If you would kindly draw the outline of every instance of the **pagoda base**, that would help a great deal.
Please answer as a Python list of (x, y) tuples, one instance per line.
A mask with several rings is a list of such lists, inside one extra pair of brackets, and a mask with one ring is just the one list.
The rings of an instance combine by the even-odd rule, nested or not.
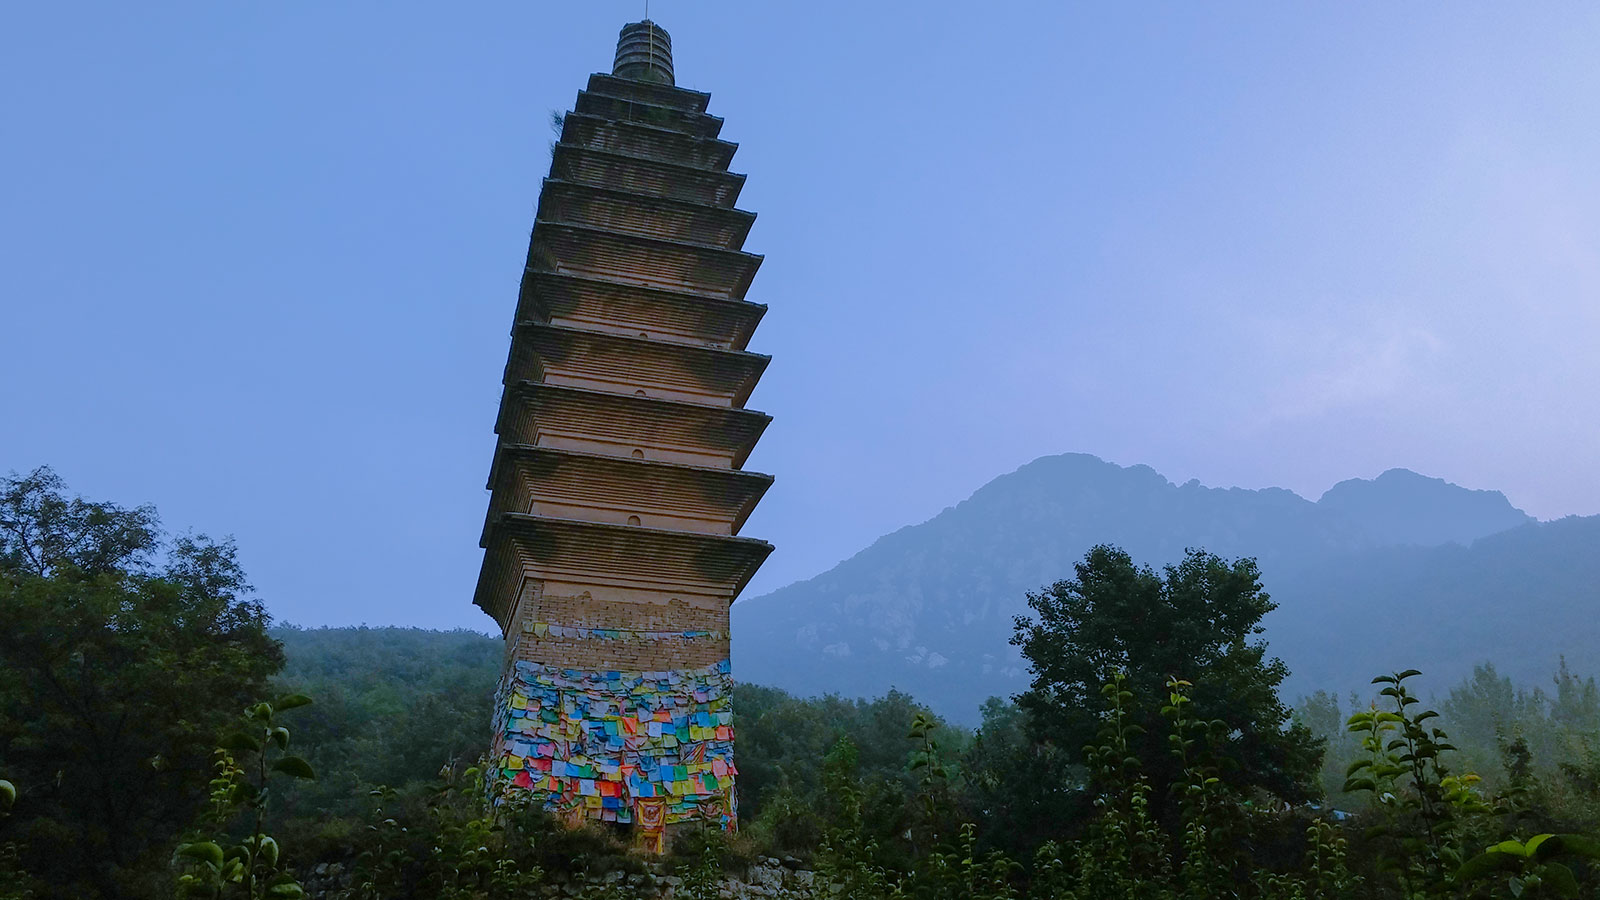
[(588, 671), (559, 668), (519, 659), (506, 668), (495, 702), (493, 792), (501, 799), (524, 795), (573, 825), (594, 821), (631, 825), (647, 848), (661, 852), (669, 826), (694, 822), (735, 831), (737, 822), (733, 744), (731, 665), (727, 659), (703, 668), (648, 672)]

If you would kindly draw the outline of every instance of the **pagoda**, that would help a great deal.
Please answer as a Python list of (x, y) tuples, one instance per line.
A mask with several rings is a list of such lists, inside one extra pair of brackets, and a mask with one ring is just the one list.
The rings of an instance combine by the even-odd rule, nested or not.
[(504, 378), (476, 604), (500, 623), (506, 646), (505, 668), (496, 700), (492, 779), (497, 797), (528, 796), (575, 824), (592, 819), (631, 827), (645, 845), (659, 852), (670, 825), (693, 821), (737, 827), (729, 627), (729, 607), (773, 548), (738, 533), (773, 479), (742, 468), (770, 418), (744, 406), (770, 358), (744, 349), (767, 307), (744, 299), (763, 257), (742, 250), (755, 215), (734, 207), (745, 178), (728, 170), (736, 145), (718, 138), (723, 120), (707, 113), (708, 94), (675, 87), (670, 36), (649, 20), (623, 27), (611, 74), (594, 74), (563, 118), (533, 225)]

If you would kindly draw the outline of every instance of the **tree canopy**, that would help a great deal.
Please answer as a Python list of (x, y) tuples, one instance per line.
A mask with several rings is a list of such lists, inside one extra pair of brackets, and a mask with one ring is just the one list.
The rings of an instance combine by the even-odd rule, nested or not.
[(1074, 751), (1092, 742), (1101, 723), (1102, 689), (1118, 672), (1126, 673), (1126, 689), (1134, 695), (1134, 721), (1144, 732), (1135, 739), (1138, 753), (1149, 765), (1158, 804), (1177, 775), (1167, 747), (1161, 713), (1171, 677), (1194, 682), (1190, 716), (1213, 725), (1225, 781), (1238, 788), (1261, 788), (1286, 801), (1303, 801), (1317, 794), (1316, 771), (1321, 759), (1321, 744), (1305, 726), (1291, 721), (1290, 711), (1279, 699), (1278, 688), (1289, 671), (1279, 659), (1268, 659), (1260, 621), (1275, 606), (1262, 588), (1256, 562), (1248, 557), (1230, 562), (1208, 552), (1190, 550), (1178, 564), (1156, 572), (1115, 547), (1100, 544), (1075, 565), (1075, 576), (1027, 596), (1033, 615), (1016, 618), (1013, 641), (1031, 663), (1031, 687), (1017, 698), (1038, 738)]
[(267, 615), (250, 590), (231, 543), (198, 536), (169, 537), (161, 531), (155, 510), (68, 497), (60, 477), (43, 468), (0, 480), (0, 658), (0, 767), (19, 788), (12, 827), (28, 870), (62, 889), (59, 896), (158, 896), (171, 885), (166, 865), (172, 838), (192, 820), (204, 797), (217, 733), (266, 690), (266, 680), (282, 665), (281, 649), (266, 633)]

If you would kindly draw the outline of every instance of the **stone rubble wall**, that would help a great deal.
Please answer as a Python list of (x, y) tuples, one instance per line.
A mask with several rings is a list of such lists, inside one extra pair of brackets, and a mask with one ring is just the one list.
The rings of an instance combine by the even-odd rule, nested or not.
[[(680, 888), (684, 880), (662, 863), (652, 863), (650, 874), (627, 874), (619, 871), (586, 877), (551, 872), (544, 884), (531, 894), (529, 900), (548, 898), (622, 897), (628, 900), (681, 900)], [(723, 879), (719, 895), (722, 900), (809, 900), (824, 893), (816, 889), (815, 873), (800, 867), (801, 863), (792, 857), (783, 859), (766, 857), (757, 859), (741, 876)], [(345, 867), (336, 863), (319, 865), (301, 881), (310, 897), (337, 900), (355, 895), (351, 875)]]

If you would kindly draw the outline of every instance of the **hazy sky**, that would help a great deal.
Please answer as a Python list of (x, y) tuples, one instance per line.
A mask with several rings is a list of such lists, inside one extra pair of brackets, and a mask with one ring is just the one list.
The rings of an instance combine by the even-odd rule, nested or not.
[[(1587, 4), (1404, 4), (724, 3), (654, 0), (652, 16), (672, 33), (680, 85), (709, 91), (748, 180), (740, 205), (761, 214), (746, 248), (768, 257), (749, 297), (772, 307), (750, 348), (775, 357), (751, 404), (777, 418), (748, 464), (778, 481), (744, 531), (778, 545), (751, 594), (815, 574), (889, 530), (926, 518), (1037, 455), (1077, 450), (1216, 486), (1286, 486), (1314, 499), (1335, 481), (1402, 466), (1506, 495), (1538, 518), (1600, 513), (1600, 7)], [(472, 605), (495, 411), (518, 281), (555, 111), (569, 108), (590, 71), (608, 71), (619, 26), (642, 16), (642, 2), (15, 4), (6, 7), (0, 50), (0, 472), (48, 463), (87, 496), (157, 504), (170, 527), (233, 535), (269, 608), (288, 622), (492, 626)]]

